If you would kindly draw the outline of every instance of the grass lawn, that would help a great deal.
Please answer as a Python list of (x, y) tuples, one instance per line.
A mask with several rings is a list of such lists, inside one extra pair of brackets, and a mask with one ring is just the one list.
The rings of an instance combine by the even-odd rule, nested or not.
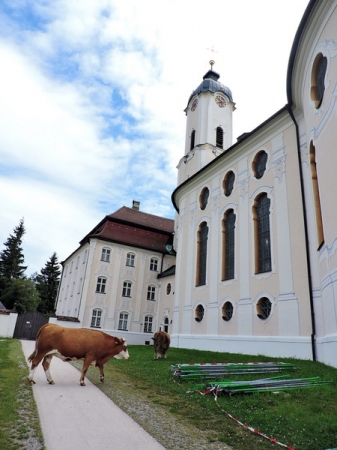
[[(88, 378), (108, 395), (123, 409), (123, 395), (141, 394), (146, 402), (155, 406), (159, 405), (180, 420), (203, 431), (210, 441), (224, 442), (237, 450), (261, 450), (281, 447), (243, 427), (228, 416), (226, 411), (241, 422), (282, 443), (298, 450), (321, 450), (337, 448), (337, 369), (316, 362), (283, 358), (281, 359), (264, 357), (170, 348), (167, 360), (153, 361), (153, 347), (143, 346), (129, 346), (130, 360), (110, 360), (105, 366), (105, 384), (99, 383), (98, 368), (90, 368), (87, 373)], [(258, 393), (230, 396), (219, 396), (216, 404), (213, 395), (202, 396), (195, 390), (195, 381), (175, 382), (169, 367), (174, 364), (209, 362), (246, 362), (248, 361), (280, 361), (293, 363), (296, 367), (295, 371), (289, 372), (292, 378), (304, 378), (317, 376), (332, 383), (314, 388), (306, 388), (268, 393)], [(229, 379), (238, 380), (255, 379), (278, 375), (277, 374), (231, 375)], [(120, 396), (114, 395), (120, 390), (125, 393)], [(146, 429), (146, 421), (140, 424)]]
[(28, 372), (28, 368), (24, 358), (20, 341), (12, 339), (0, 339), (0, 449), (7, 450), (14, 450), (32, 448), (39, 450), (43, 449), (43, 439), (38, 417), (37, 410), (31, 387), (27, 380)]

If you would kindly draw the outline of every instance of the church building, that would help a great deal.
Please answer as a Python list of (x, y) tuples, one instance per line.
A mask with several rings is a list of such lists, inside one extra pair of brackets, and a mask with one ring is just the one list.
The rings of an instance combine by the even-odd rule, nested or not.
[[(171, 228), (167, 226), (169, 219), (156, 220), (156, 233), (165, 235), (157, 249), (141, 248), (133, 241), (116, 241), (112, 233), (100, 238), (103, 228), (99, 228), (81, 243), (82, 251), (95, 244), (99, 255), (105, 247), (119, 262), (133, 252), (141, 266), (137, 272), (103, 267), (96, 259), (82, 276), (81, 303), (69, 314), (78, 318), (81, 326), (97, 326), (94, 311), (101, 311), (101, 328), (108, 332), (121, 331), (121, 315), (126, 314), (130, 323), (125, 330), (139, 332), (136, 343), (144, 343), (145, 319), (152, 316), (153, 330), (166, 329), (171, 335), (172, 346), (278, 357), (294, 357), (317, 360), (337, 367), (337, 201), (333, 186), (337, 170), (337, 0), (310, 0), (298, 28), (290, 53), (286, 83), (287, 104), (254, 130), (241, 136), (233, 143), (232, 127), (235, 116), (235, 94), (220, 81), (220, 75), (211, 67), (186, 102), (186, 144), (178, 164), (178, 184), (171, 197), (176, 216)], [(96, 281), (106, 276), (110, 300), (105, 303), (98, 295), (84, 294), (90, 292), (88, 277)], [(63, 298), (67, 283), (63, 274), (57, 305), (57, 316), (68, 316), (69, 297)], [(137, 297), (128, 303), (122, 299), (124, 281), (138, 284)], [(151, 307), (143, 300), (150, 285), (156, 289), (156, 305)], [(153, 257), (158, 261), (156, 277), (147, 270)], [(72, 260), (75, 253), (65, 261), (64, 267)], [(108, 279), (114, 277), (115, 282), (109, 284)]]

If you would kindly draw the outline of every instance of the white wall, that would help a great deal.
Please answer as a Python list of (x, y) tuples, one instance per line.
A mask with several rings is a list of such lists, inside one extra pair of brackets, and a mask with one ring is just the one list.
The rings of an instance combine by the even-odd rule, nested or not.
[(16, 313), (10, 313), (9, 315), (5, 314), (0, 314), (0, 336), (3, 337), (7, 337), (12, 338), (14, 333), (17, 318), (18, 314)]

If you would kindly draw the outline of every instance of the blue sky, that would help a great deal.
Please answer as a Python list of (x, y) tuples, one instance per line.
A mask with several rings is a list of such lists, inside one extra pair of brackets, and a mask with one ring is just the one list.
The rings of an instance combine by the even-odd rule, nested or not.
[(292, 42), (308, 0), (275, 2), (268, 0), (215, 0), (209, 5), (197, 0), (33, 0), (2, 0), (0, 4), (0, 175), (1, 207), (0, 214), (0, 248), (23, 216), (27, 228), (23, 246), (28, 275), (41, 269), (54, 251), (62, 262), (77, 247), (79, 241), (105, 216), (124, 206), (131, 207), (133, 199), (141, 202), (141, 211), (174, 218), (174, 211), (170, 199), (177, 180), (176, 166), (184, 153), (185, 119), (184, 109), (191, 93), (200, 83), (209, 66), (208, 60), (215, 59), (214, 69), (220, 74), (220, 81), (231, 89), (237, 109), (234, 114), (234, 139), (244, 132), (252, 130), (286, 104), (286, 71)]

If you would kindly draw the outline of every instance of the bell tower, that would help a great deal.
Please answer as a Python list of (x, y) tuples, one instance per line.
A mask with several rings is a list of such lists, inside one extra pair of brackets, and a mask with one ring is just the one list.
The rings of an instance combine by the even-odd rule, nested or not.
[(201, 84), (192, 93), (188, 101), (185, 111), (187, 118), (185, 145), (185, 154), (178, 163), (178, 185), (179, 185), (197, 172), (232, 145), (232, 114), (235, 108), (230, 89), (218, 81), (220, 75), (213, 70), (214, 60), (210, 61), (211, 68), (204, 76)]

